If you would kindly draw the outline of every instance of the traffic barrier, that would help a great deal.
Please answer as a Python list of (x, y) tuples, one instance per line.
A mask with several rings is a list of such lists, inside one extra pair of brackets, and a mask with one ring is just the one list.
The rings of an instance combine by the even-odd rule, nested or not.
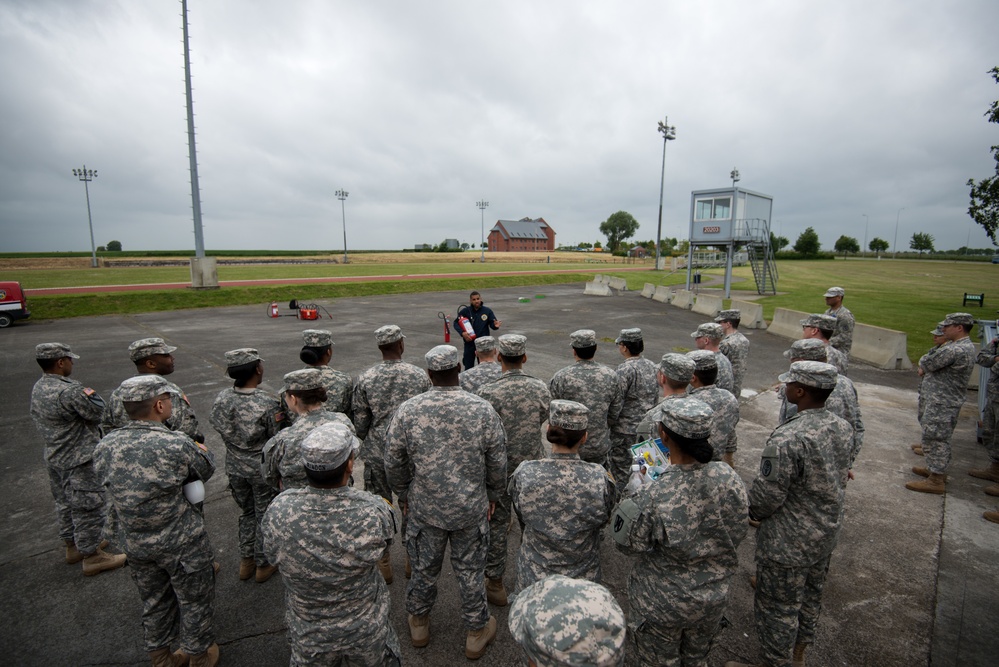
[[(854, 327), (853, 345), (850, 354), (850, 359), (864, 362), (879, 368), (891, 370), (906, 370), (912, 368), (912, 364), (907, 355), (907, 336), (904, 332), (858, 323)], [(770, 333), (794, 340), (802, 338), (802, 328), (800, 323), (809, 313), (781, 308), (777, 308), (768, 329)]]
[(609, 286), (605, 283), (594, 281), (585, 282), (584, 295), (609, 296), (613, 296)]
[(670, 303), (673, 298), (673, 292), (666, 286), (657, 286), (652, 297), (653, 300), (663, 303)]
[(613, 289), (621, 291), (627, 291), (627, 284), (625, 279), (620, 277), (606, 276), (607, 284)]
[(713, 319), (721, 310), (723, 306), (723, 300), (721, 296), (701, 294), (698, 294), (694, 303), (691, 309), (694, 312), (705, 315)]
[(740, 310), (740, 328), (753, 329), (767, 329), (767, 324), (763, 317), (763, 306), (754, 302), (737, 300), (733, 299), (729, 308)]
[(642, 291), (641, 296), (648, 298), (652, 298), (656, 290), (656, 286), (650, 283), (645, 283)]
[(690, 310), (694, 302), (694, 293), (688, 290), (678, 290), (673, 293), (673, 297), (670, 302), (673, 306), (681, 308), (686, 310)]

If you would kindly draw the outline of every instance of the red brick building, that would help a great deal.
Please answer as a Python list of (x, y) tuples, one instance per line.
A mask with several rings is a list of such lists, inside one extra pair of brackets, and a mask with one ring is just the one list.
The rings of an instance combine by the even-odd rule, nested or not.
[(533, 251), (551, 252), (555, 250), (555, 232), (543, 218), (533, 219), (526, 217), (517, 221), (498, 220), (487, 237), (489, 252)]

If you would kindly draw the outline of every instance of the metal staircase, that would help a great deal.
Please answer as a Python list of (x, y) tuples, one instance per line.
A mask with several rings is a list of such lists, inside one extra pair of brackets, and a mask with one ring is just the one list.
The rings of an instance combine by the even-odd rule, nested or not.
[(758, 294), (776, 294), (777, 288), (778, 272), (774, 255), (770, 240), (770, 233), (768, 221), (764, 219), (750, 219), (737, 222), (740, 226), (744, 225), (747, 242), (746, 246), (750, 263), (756, 284)]

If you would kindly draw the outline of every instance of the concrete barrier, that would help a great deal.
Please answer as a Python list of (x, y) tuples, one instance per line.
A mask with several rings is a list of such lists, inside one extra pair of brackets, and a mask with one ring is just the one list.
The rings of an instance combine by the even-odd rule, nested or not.
[(605, 283), (594, 281), (585, 282), (584, 295), (609, 296), (613, 296), (609, 286)]
[(603, 284), (607, 282), (607, 277), (601, 274), (595, 274), (594, 277), (593, 282)]
[(642, 291), (640, 295), (646, 298), (652, 298), (656, 290), (656, 286), (650, 283), (645, 283)]
[(608, 276), (607, 279), (608, 285), (613, 289), (621, 291), (627, 291), (627, 283), (625, 279), (620, 277), (616, 277)]
[(690, 310), (694, 302), (694, 293), (687, 290), (678, 290), (673, 293), (673, 297), (670, 302), (673, 306), (681, 308), (686, 310)]
[[(904, 332), (858, 323), (854, 327), (853, 345), (851, 349), (850, 359), (864, 362), (879, 368), (891, 370), (906, 370), (912, 368), (912, 363), (906, 354), (907, 336)], [(794, 340), (801, 338), (802, 332), (800, 320), (805, 318), (809, 313), (781, 308), (777, 308), (767, 332)]]
[(673, 293), (665, 286), (657, 286), (652, 297), (653, 300), (664, 303), (669, 303), (672, 299)]
[(754, 302), (737, 300), (732, 299), (730, 308), (740, 310), (740, 328), (755, 329), (767, 329), (767, 324), (763, 317), (763, 306)]
[(723, 306), (723, 300), (721, 296), (698, 294), (691, 310), (694, 312), (714, 318), (721, 310)]

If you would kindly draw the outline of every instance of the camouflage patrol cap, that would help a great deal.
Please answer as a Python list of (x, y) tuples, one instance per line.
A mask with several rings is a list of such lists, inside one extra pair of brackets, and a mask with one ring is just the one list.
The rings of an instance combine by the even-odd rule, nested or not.
[(340, 423), (325, 423), (315, 428), (303, 439), (301, 447), (303, 464), (306, 469), (319, 472), (331, 471), (341, 466), (349, 457), (352, 452), (356, 452), (360, 446), (360, 441), (346, 426)]
[(491, 336), (481, 336), (475, 338), (474, 344), (477, 352), (489, 352), (497, 349), (497, 342), (495, 338)]
[(817, 338), (810, 339), (801, 339), (793, 342), (790, 349), (784, 352), (783, 356), (788, 359), (818, 361), (823, 362), (827, 361), (828, 356), (825, 342)]
[(526, 354), (527, 337), (519, 334), (506, 334), (499, 337), (498, 342), (498, 347), (500, 354), (513, 357)]
[(294, 371), (288, 373), (283, 376), (283, 380), (286, 391), (303, 391), (312, 390), (324, 387), (323, 383), (322, 372), (316, 368), (308, 368)]
[(836, 327), (836, 319), (834, 316), (825, 314), (809, 314), (807, 317), (800, 320), (800, 325), (803, 327), (813, 327), (824, 330), (834, 330)]
[(943, 328), (945, 325), (945, 321), (941, 321), (937, 323), (937, 324), (934, 330), (930, 331), (931, 336), (943, 336), (944, 334)]
[(975, 318), (969, 313), (958, 312), (947, 314), (943, 322), (943, 326), (956, 325), (975, 325)]
[(642, 332), (640, 328), (630, 328), (626, 329), (622, 329), (615, 342), (619, 344), (625, 342), (639, 342), (643, 340), (642, 336)]
[(778, 381), (786, 383), (792, 382), (808, 386), (823, 389), (830, 389), (836, 386), (838, 373), (835, 367), (827, 363), (816, 361), (797, 361), (792, 363), (788, 372), (779, 376)]
[(442, 371), (451, 369), (459, 365), (459, 355), (456, 347), (449, 345), (441, 345), (436, 346), (426, 353), (425, 358), (427, 364), (427, 368), (432, 371)]
[(686, 355), (675, 353), (667, 353), (663, 355), (659, 365), (659, 371), (666, 377), (676, 381), (689, 383), (693, 376), (695, 369), (695, 364), (694, 360)]
[(725, 310), (721, 310), (718, 315), (714, 319), (715, 322), (731, 321), (736, 320), (741, 320), (741, 311), (738, 309), (729, 309)]
[(556, 399), (550, 401), (549, 424), (564, 429), (582, 431), (587, 429), (589, 409), (584, 405), (575, 401)]
[(141, 402), (170, 392), (170, 384), (161, 376), (153, 374), (145, 374), (129, 378), (122, 382), (116, 392), (123, 402)]
[(717, 369), (718, 365), (715, 353), (709, 350), (692, 350), (685, 355), (695, 363), (695, 370), (701, 371), (706, 370)]
[(330, 331), (326, 330), (310, 329), (302, 331), (304, 345), (308, 347), (324, 347), (333, 345), (332, 335)]
[(257, 349), (251, 348), (241, 348), (225, 352), (226, 366), (230, 368), (247, 364), (262, 360), (258, 353)]
[(36, 345), (35, 350), (35, 359), (42, 360), (66, 358), (79, 359), (80, 357), (71, 351), (70, 346), (56, 342), (44, 343)]
[(724, 338), (724, 331), (720, 325), (713, 322), (700, 324), (695, 331), (689, 335), (693, 338), (706, 337), (718, 340)]
[(657, 406), (659, 411), (658, 421), (665, 427), (674, 433), (687, 438), (694, 439), (707, 438), (710, 434), (714, 411), (705, 403), (695, 398), (686, 397), (664, 401)]
[(401, 328), (396, 325), (385, 325), (375, 330), (374, 334), (378, 345), (385, 345), (393, 343), (406, 337), (401, 333)]
[(830, 288), (824, 293), (824, 297), (843, 297), (845, 294), (845, 290), (841, 287), (835, 286)]
[(511, 635), (537, 667), (553, 667), (557, 665), (615, 667), (623, 664), (625, 648), (626, 624), (622, 609), (608, 589), (601, 585), (587, 580), (573, 579), (557, 574), (546, 577), (521, 591), (510, 607), (509, 624)]
[(584, 348), (591, 347), (596, 345), (596, 336), (595, 331), (587, 329), (581, 329), (570, 333), (571, 345), (574, 348)]
[(137, 362), (150, 356), (162, 354), (162, 355), (171, 354), (178, 349), (174, 346), (167, 345), (162, 338), (155, 337), (137, 340), (130, 344), (128, 349), (130, 358), (132, 362)]

